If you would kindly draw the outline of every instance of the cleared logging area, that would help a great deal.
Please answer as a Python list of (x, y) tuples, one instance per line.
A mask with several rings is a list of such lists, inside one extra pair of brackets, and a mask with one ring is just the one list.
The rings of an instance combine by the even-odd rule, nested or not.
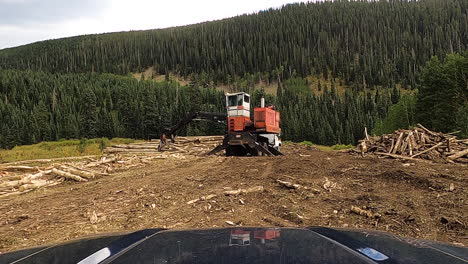
[[(0, 253), (18, 248), (48, 244), (108, 232), (119, 232), (158, 227), (178, 229), (185, 228), (204, 228), (224, 226), (308, 226), (313, 225), (382, 230), (403, 236), (430, 239), (468, 245), (467, 213), (468, 167), (460, 163), (439, 163), (416, 160), (389, 159), (385, 156), (366, 154), (362, 156), (336, 151), (321, 151), (311, 146), (290, 143), (283, 147), (284, 156), (268, 157), (248, 157), (198, 156), (217, 144), (213, 139), (200, 137), (200, 143), (194, 138), (179, 138), (178, 142), (162, 153), (145, 152), (141, 153), (127, 152), (112, 153), (105, 159), (94, 157), (80, 160), (50, 161), (46, 163), (24, 164), (7, 164), (2, 167), (2, 183), (20, 180), (39, 173), (36, 166), (43, 172), (53, 171), (45, 176), (57, 180), (63, 179), (60, 184), (35, 189), (26, 193), (0, 197)], [(134, 150), (144, 146), (156, 147), (157, 142), (133, 144), (113, 148)], [(69, 177), (68, 173), (83, 178), (87, 181), (76, 181), (75, 177)], [(22, 177), (13, 180), (14, 175)]]

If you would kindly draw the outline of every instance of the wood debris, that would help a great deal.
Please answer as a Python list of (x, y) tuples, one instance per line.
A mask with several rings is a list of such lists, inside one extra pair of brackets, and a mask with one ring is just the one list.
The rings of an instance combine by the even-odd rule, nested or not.
[(214, 194), (210, 194), (210, 195), (203, 196), (201, 197), (187, 202), (187, 204), (193, 204), (200, 201), (205, 201), (210, 200), (218, 196), (219, 195)]
[(299, 184), (295, 184), (287, 181), (277, 180), (275, 181), (277, 182), (281, 185), (287, 188), (292, 189), (305, 189), (307, 188)]
[[(109, 172), (127, 169), (137, 166), (143, 166), (152, 160), (160, 158), (157, 156), (132, 156), (113, 155), (109, 156), (104, 156), (99, 159), (92, 159), (97, 156), (76, 157), (66, 158), (62, 160), (75, 160), (72, 162), (64, 163), (60, 163), (58, 159), (50, 159), (49, 162), (58, 161), (50, 165), (46, 164), (34, 167), (25, 165), (16, 165), (16, 163), (0, 164), (0, 198), (12, 195), (25, 193), (38, 188), (53, 186), (61, 183), (66, 180), (81, 182), (86, 182), (100, 177), (109, 175)], [(19, 162), (21, 164), (26, 164), (30, 163), (34, 164), (46, 162), (42, 159), (37, 162), (33, 159), (27, 163)]]
[(413, 130), (398, 130), (391, 134), (380, 136), (371, 137), (367, 136), (365, 139), (361, 140), (359, 145), (361, 155), (366, 152), (375, 154), (381, 156), (414, 161), (448, 162), (455, 162), (464, 163), (468, 160), (462, 157), (468, 157), (468, 140), (460, 140), (450, 132), (446, 134), (432, 131), (419, 124)]
[(331, 190), (337, 187), (337, 183), (335, 182), (331, 182), (326, 176), (325, 178), (325, 182), (322, 187), (326, 190), (330, 192), (331, 192)]
[(234, 222), (230, 221), (225, 221), (225, 223), (231, 226), (236, 226), (236, 224)]
[(254, 187), (249, 188), (245, 189), (241, 189), (233, 190), (224, 191), (224, 195), (228, 195), (227, 196), (231, 195), (235, 195), (251, 193), (256, 192), (262, 192), (264, 191), (264, 187), (262, 186), (256, 186)]
[(380, 218), (381, 216), (380, 214), (376, 213), (372, 213), (371, 211), (362, 209), (356, 206), (351, 206), (351, 212), (359, 215), (368, 217), (369, 218)]

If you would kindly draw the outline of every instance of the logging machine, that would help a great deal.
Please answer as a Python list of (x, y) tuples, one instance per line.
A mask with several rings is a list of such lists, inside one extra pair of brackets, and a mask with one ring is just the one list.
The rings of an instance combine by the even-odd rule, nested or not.
[[(173, 127), (165, 130), (164, 134), (174, 142), (177, 131), (184, 127), (189, 123), (194, 120), (200, 119), (223, 123), (227, 126), (227, 131), (222, 143), (214, 149), (206, 154), (211, 155), (219, 152), (225, 150), (227, 156), (236, 156), (283, 155), (280, 151), (281, 143), (279, 136), (281, 131), (280, 126), (280, 113), (276, 111), (274, 106), (265, 107), (265, 100), (261, 97), (261, 107), (255, 108), (252, 115), (250, 104), (251, 98), (249, 94), (242, 92), (237, 93), (230, 93), (226, 94), (226, 106), (227, 114), (219, 113), (195, 112), (190, 113)], [(163, 149), (162, 145), (157, 149)], [(250, 117), (253, 116), (253, 121)]]

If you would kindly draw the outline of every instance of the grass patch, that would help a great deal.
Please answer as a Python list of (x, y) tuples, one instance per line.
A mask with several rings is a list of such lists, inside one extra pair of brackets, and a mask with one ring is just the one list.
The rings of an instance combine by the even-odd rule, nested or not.
[(338, 145), (334, 145), (331, 147), (333, 150), (337, 150), (350, 149), (354, 147), (355, 146), (348, 144), (350, 145), (336, 144)]
[(328, 146), (318, 145), (313, 145), (314, 147), (322, 151), (333, 151), (332, 147)]
[(133, 139), (115, 138), (110, 140), (106, 138), (95, 138), (97, 139), (66, 140), (60, 139), (62, 140), (51, 142), (43, 142), (32, 145), (17, 146), (10, 150), (0, 150), (0, 162), (11, 162), (24, 160), (41, 159), (68, 157), (94, 155), (101, 155), (104, 148), (111, 145), (132, 143), (137, 142)]
[(312, 146), (322, 151), (332, 151), (336, 150), (349, 149), (355, 147), (352, 145), (347, 145), (339, 144), (331, 146), (318, 145), (313, 143), (310, 141), (304, 141), (297, 143), (300, 145), (308, 146)]

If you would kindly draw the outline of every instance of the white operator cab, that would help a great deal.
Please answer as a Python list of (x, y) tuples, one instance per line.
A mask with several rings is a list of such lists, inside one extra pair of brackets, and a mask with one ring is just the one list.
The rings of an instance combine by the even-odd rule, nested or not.
[(250, 95), (246, 93), (242, 92), (238, 93), (226, 93), (226, 101), (228, 117), (233, 117), (244, 116), (250, 118)]

